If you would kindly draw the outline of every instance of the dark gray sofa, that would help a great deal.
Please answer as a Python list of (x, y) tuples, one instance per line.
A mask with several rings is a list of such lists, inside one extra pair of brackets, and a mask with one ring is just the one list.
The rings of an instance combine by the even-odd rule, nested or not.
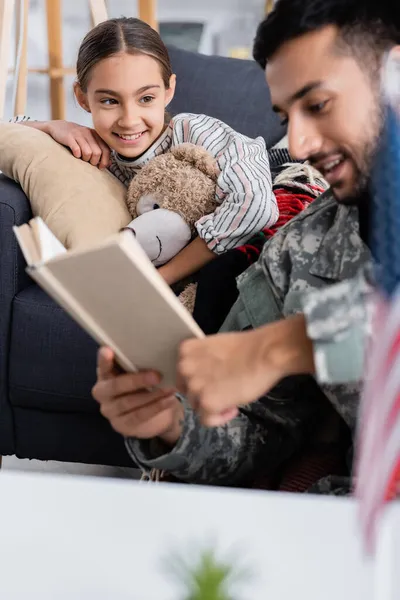
[[(19, 186), (0, 174), (0, 455), (14, 454), (22, 458), (81, 462), (96, 464), (127, 465), (131, 464), (125, 451), (122, 438), (115, 433), (101, 416), (90, 392), (95, 379), (96, 345), (49, 297), (34, 284), (26, 274), (24, 261), (17, 247), (12, 227), (27, 222), (31, 215), (29, 202)], [(251, 137), (264, 136), (269, 148), (283, 136), (284, 132), (271, 109), (269, 94), (261, 69), (254, 62), (199, 55), (171, 48), (171, 59), (178, 79), (177, 94), (170, 108), (172, 114), (183, 112), (205, 113), (223, 120), (239, 131)]]

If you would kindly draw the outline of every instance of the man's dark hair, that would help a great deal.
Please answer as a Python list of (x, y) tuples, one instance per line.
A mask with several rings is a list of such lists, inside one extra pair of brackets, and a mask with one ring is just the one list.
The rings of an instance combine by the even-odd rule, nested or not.
[(371, 57), (381, 58), (382, 54), (392, 46), (400, 42), (400, 15), (399, 0), (278, 0), (274, 9), (258, 28), (254, 44), (253, 57), (264, 70), (268, 61), (281, 47), (285, 43), (295, 39), (305, 34), (314, 32), (327, 26), (337, 26), (340, 32), (339, 43), (341, 50), (354, 55), (366, 64)]

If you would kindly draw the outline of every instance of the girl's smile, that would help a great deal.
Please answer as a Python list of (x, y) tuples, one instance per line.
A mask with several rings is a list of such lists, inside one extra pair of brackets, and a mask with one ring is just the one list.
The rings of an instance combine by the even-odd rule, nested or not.
[(121, 52), (97, 63), (92, 70), (86, 93), (77, 86), (76, 92), (79, 103), (92, 114), (94, 128), (111, 149), (127, 158), (134, 159), (146, 152), (162, 134), (165, 126), (165, 109), (173, 96), (175, 88), (175, 76), (171, 76), (169, 88), (165, 87), (159, 63), (153, 57), (143, 54), (132, 54)]

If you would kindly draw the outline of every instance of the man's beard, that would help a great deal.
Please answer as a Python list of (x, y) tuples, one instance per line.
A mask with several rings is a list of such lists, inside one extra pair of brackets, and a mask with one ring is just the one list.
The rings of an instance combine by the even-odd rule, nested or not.
[[(357, 183), (353, 194), (348, 196), (342, 197), (337, 200), (339, 204), (347, 206), (357, 206), (359, 217), (359, 229), (360, 237), (367, 246), (370, 246), (372, 201), (371, 188), (371, 180), (373, 165), (379, 145), (376, 140), (375, 143), (366, 148), (362, 165), (358, 172)], [(333, 189), (333, 194), (335, 194)]]
[[(356, 205), (362, 207), (366, 200), (369, 204), (371, 191), (371, 180), (377, 153), (380, 151), (382, 135), (383, 135), (385, 121), (383, 103), (379, 102), (376, 115), (370, 126), (370, 130), (369, 141), (365, 142), (360, 163), (357, 169), (356, 183), (351, 194), (343, 197), (337, 200), (342, 204), (349, 206)], [(332, 194), (336, 195), (334, 189)]]
[(374, 166), (377, 154), (381, 149), (381, 142), (384, 129), (384, 120), (383, 111), (379, 111), (379, 124), (376, 122), (375, 133), (370, 142), (365, 145), (363, 158), (360, 166), (358, 170), (357, 182), (353, 194), (340, 198), (339, 203), (348, 206), (357, 206), (359, 215), (359, 227), (360, 237), (367, 246), (370, 246), (371, 238), (371, 225), (372, 203), (372, 181)]
[(357, 182), (352, 193), (349, 195), (337, 198), (334, 189), (332, 191), (334, 196), (339, 204), (350, 206), (360, 206), (369, 197), (371, 184), (371, 171), (375, 154), (372, 157), (368, 154), (368, 162), (365, 162), (365, 169), (363, 168), (358, 171)]

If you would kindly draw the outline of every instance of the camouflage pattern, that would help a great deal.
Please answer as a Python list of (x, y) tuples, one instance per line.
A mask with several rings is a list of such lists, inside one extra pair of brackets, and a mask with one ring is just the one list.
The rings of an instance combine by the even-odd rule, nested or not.
[[(353, 430), (355, 424), (359, 398), (358, 382), (338, 385), (333, 382), (317, 384), (313, 378), (303, 376), (287, 378), (260, 400), (241, 410), (240, 415), (224, 427), (209, 429), (202, 427), (184, 398), (185, 414), (182, 437), (172, 451), (155, 441), (126, 440), (127, 447), (134, 460), (147, 472), (154, 468), (166, 470), (180, 480), (201, 483), (225, 485), (246, 485), (260, 469), (273, 473), (308, 440), (322, 428), (333, 406)], [(307, 297), (309, 327), (315, 339), (329, 340), (336, 335), (334, 314), (343, 301), (347, 308), (343, 313), (348, 317), (348, 310), (358, 310), (355, 298), (362, 298), (363, 294), (357, 296), (353, 289), (359, 273), (371, 260), (369, 251), (360, 238), (357, 208), (339, 205), (328, 191), (313, 202), (311, 206), (280, 230), (265, 246), (258, 262), (238, 278), (239, 297), (221, 330), (236, 331), (259, 326), (304, 310), (303, 303)], [(347, 281), (340, 288), (340, 295), (334, 290), (332, 299), (328, 291), (341, 281)], [(322, 294), (321, 305), (314, 302), (312, 294)], [(338, 319), (338, 329), (344, 333), (344, 319)], [(346, 300), (351, 294), (353, 307)]]
[(372, 333), (372, 323), (374, 306), (373, 297), (372, 264), (368, 263), (358, 274), (355, 278), (324, 289), (308, 292), (303, 299), (303, 312), (306, 317), (308, 325), (308, 334), (314, 343), (314, 351), (316, 368), (319, 382), (323, 385), (338, 382), (350, 384), (355, 383), (361, 379), (363, 370), (365, 343)]

